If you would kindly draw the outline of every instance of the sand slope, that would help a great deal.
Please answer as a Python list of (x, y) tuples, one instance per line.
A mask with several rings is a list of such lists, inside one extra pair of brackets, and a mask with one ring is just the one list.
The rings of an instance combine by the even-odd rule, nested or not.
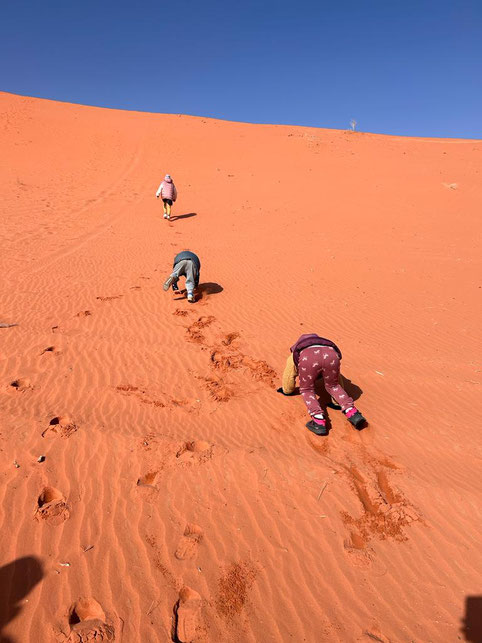
[[(5, 642), (110, 640), (147, 643), (159, 641), (434, 641), (479, 640), (470, 626), (481, 589), (480, 392), (480, 214), (482, 207), (482, 145), (481, 141), (412, 139), (303, 128), (239, 124), (192, 117), (122, 112), (0, 94), (1, 130), (0, 321), (19, 325), (0, 329), (0, 630)], [(332, 428), (329, 438), (317, 438), (303, 428), (307, 418), (300, 398), (283, 398), (275, 392), (290, 346), (300, 333), (314, 331), (334, 339), (344, 351), (343, 370), (371, 427), (357, 434), (337, 411), (329, 411)], [(161, 290), (175, 253), (189, 247), (202, 259), (202, 299), (194, 306)], [(180, 194), (171, 223), (162, 220), (154, 193), (164, 172), (172, 173)]]

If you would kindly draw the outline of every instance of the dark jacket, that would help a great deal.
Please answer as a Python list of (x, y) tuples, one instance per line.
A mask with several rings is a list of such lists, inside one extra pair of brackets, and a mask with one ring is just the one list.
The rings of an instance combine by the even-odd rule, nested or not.
[(196, 288), (199, 284), (200, 272), (201, 265), (200, 260), (196, 254), (188, 250), (184, 250), (177, 254), (174, 259), (173, 267), (175, 267), (178, 262), (185, 260), (191, 260), (193, 264), (195, 277), (195, 282)]
[(321, 337), (316, 334), (303, 334), (290, 349), (293, 355), (293, 360), (297, 368), (298, 366), (300, 352), (304, 349), (314, 345), (330, 346), (336, 351), (340, 359), (342, 358), (341, 352), (334, 342), (325, 338)]

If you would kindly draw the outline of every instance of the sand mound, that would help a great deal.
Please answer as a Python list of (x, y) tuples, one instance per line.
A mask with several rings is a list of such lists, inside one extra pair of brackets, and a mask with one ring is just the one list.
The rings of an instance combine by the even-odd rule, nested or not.
[[(482, 150), (481, 141), (413, 139), (307, 128), (245, 125), (191, 117), (121, 112), (0, 94), (3, 159), (0, 176), (3, 205), (1, 216), (0, 417), (1, 488), (0, 633), (7, 641), (234, 641), (429, 641), (478, 640), (476, 612), (481, 609), (479, 398), (481, 377), (479, 252)], [(315, 330), (341, 346), (347, 387), (371, 425), (357, 433), (336, 410), (328, 409), (331, 433), (324, 439), (305, 431), (306, 416), (301, 397), (285, 398), (275, 392), (290, 347), (299, 334)], [(181, 294), (161, 290), (175, 253), (187, 247), (203, 260), (198, 302), (191, 306)], [(154, 191), (167, 170), (180, 190), (171, 221), (164, 221)]]

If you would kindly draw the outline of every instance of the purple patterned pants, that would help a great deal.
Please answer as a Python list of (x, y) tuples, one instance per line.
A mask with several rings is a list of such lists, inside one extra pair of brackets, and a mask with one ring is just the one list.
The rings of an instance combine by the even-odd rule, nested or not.
[(300, 382), (300, 392), (307, 407), (308, 411), (311, 415), (323, 412), (315, 393), (315, 382), (318, 377), (322, 375), (325, 388), (331, 397), (340, 405), (343, 411), (355, 405), (353, 401), (339, 383), (340, 365), (340, 360), (336, 352), (333, 348), (324, 346), (312, 346), (305, 349), (301, 352), (298, 366), (298, 370)]

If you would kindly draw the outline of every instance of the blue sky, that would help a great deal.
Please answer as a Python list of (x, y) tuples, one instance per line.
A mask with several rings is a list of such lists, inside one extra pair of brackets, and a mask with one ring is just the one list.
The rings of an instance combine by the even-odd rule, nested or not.
[(411, 0), (279, 1), (157, 0), (81, 0), (74, 2), (67, 0), (3, 0), (0, 15), (0, 90), (84, 104), (155, 112), (192, 114), (238, 121), (291, 124), (346, 129), (353, 117), (362, 131), (418, 136), (482, 138), (482, 0)]

